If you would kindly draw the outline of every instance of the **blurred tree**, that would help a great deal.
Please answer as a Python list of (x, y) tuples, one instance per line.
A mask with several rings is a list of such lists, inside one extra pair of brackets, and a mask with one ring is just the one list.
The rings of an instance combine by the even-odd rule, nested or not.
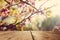
[(48, 18), (42, 22), (42, 28), (47, 31), (51, 30), (55, 27), (53, 26), (60, 25), (60, 16), (58, 16), (54, 17)]

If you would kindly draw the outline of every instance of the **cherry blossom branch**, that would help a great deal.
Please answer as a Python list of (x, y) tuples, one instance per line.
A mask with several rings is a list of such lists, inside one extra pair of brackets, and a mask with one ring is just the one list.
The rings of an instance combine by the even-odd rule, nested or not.
[[(19, 22), (15, 25), (19, 24), (22, 24), (23, 21), (30, 18), (30, 17), (36, 13), (41, 12), (41, 14), (43, 10), (40, 10), (40, 11), (30, 4), (28, 2), (22, 1), (22, 3), (25, 3), (31, 6), (38, 11), (31, 13), (31, 15), (24, 19), (20, 22)], [(10, 6), (18, 5), (19, 3), (15, 4)], [(47, 2), (47, 1), (43, 3), (40, 7), (45, 3)], [(50, 6), (48, 9), (51, 8)]]
[(19, 0), (22, 1), (16, 4), (11, 5), (13, 4), (9, 4), (11, 3), (5, 0), (5, 2), (7, 2), (10, 6), (9, 7), (20, 4), (20, 3), (24, 3), (31, 6), (32, 7), (38, 11), (37, 8), (36, 8), (29, 3), (25, 1), (23, 1)]
[[(22, 21), (17, 23), (16, 26), (17, 24), (21, 25), (23, 22), (24, 21), (27, 19), (31, 19), (29, 18), (37, 12), (38, 11), (31, 13), (28, 17), (22, 20)], [(40, 10), (39, 12), (41, 12)]]
[[(36, 11), (30, 14), (30, 16), (29, 16), (21, 21), (22, 22), (19, 22), (15, 25), (20, 24), (21, 25), (23, 21), (27, 20), (25, 19), (30, 19), (31, 16), (37, 13), (39, 13), (43, 14), (45, 12), (43, 12), (45, 9), (44, 10)], [(49, 7), (48, 6), (47, 10), (55, 6), (53, 5)]]

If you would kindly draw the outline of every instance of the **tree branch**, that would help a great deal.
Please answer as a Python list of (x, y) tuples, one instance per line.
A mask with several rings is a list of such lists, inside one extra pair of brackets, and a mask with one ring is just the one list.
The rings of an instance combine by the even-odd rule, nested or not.
[(29, 5), (38, 11), (37, 8), (36, 8), (29, 3), (25, 1), (19, 0), (22, 1), (16, 4), (12, 4), (14, 5), (10, 4), (11, 3), (6, 0), (4, 1), (6, 2), (11, 6), (9, 7), (20, 4), (21, 3), (27, 3), (25, 4)]
[(47, 0), (41, 4), (39, 8), (41, 8), (44, 4), (48, 2), (50, 0)]

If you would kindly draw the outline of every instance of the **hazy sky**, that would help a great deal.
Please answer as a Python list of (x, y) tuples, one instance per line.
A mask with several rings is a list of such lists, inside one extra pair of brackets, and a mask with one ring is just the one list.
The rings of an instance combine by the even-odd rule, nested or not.
[[(49, 7), (53, 5), (55, 5), (55, 6), (51, 8), (53, 14), (56, 15), (60, 15), (60, 0), (50, 0), (46, 2), (42, 7), (43, 8)], [(40, 5), (47, 0), (42, 0), (38, 1), (39, 0), (35, 1), (35, 5), (36, 3), (35, 7), (38, 8), (39, 8), (39, 4)]]

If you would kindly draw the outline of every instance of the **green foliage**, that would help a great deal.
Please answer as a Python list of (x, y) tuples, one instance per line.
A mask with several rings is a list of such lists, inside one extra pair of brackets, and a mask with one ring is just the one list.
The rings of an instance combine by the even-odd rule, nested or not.
[(42, 28), (47, 31), (50, 30), (51, 30), (55, 27), (53, 26), (60, 25), (60, 16), (57, 16), (55, 17), (48, 18), (42, 22)]
[(42, 22), (42, 28), (45, 28), (43, 29), (47, 31), (51, 30), (52, 30), (52, 29), (54, 25), (53, 23), (55, 22), (53, 22), (54, 18), (50, 17), (52, 18), (48, 18)]

